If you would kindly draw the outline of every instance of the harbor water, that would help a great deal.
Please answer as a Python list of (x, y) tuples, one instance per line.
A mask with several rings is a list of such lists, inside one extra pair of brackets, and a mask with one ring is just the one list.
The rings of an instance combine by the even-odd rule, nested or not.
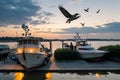
[[(62, 72), (58, 73), (60, 72), (55, 72), (51, 73), (51, 72), (46, 73), (42, 72), (28, 72), (24, 73), (20, 72), (14, 72), (6, 73), (0, 72), (0, 80), (119, 80), (120, 78), (120, 72)], [(120, 41), (88, 41), (89, 45), (90, 44), (97, 49), (98, 48), (101, 46), (112, 45), (120, 44)], [(55, 50), (59, 48), (62, 48), (62, 43), (59, 41), (53, 41), (52, 44), (52, 52), (53, 54)], [(15, 48), (17, 44), (16, 42), (0, 42), (0, 44), (7, 44), (11, 47), (9, 48)], [(42, 42), (42, 43), (44, 46), (49, 48), (49, 42)], [(70, 40), (69, 42), (65, 41), (69, 44), (70, 44)], [(72, 43), (75, 44), (75, 42)]]

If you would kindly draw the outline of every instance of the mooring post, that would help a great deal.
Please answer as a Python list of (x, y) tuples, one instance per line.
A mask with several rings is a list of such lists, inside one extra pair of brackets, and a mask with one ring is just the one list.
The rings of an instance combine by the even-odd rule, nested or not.
[(65, 41), (61, 40), (62, 44), (62, 50), (63, 48), (63, 42)]
[(50, 41), (50, 51), (52, 55), (52, 41)]

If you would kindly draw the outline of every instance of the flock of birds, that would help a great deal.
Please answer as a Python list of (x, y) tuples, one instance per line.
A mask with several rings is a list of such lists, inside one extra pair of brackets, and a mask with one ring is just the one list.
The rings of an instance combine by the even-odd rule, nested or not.
[[(84, 11), (89, 12), (89, 8), (85, 9), (84, 10)], [(100, 8), (98, 11), (95, 12), (98, 13), (100, 12)]]
[[(66, 22), (67, 23), (71, 23), (71, 21), (78, 19), (80, 17), (82, 17), (77, 13), (73, 14), (73, 15), (68, 12), (64, 7), (60, 6), (59, 5), (59, 9), (66, 18), (68, 18)], [(89, 12), (89, 8), (83, 10), (86, 12)], [(82, 26), (86, 25), (84, 24), (86, 23), (81, 23)], [(98, 13), (100, 12), (100, 8), (98, 11), (95, 12)]]

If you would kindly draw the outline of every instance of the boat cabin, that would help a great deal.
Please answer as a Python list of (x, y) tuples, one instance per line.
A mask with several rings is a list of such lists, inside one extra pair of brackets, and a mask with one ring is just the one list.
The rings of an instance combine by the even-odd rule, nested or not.
[(37, 45), (38, 45), (38, 40), (34, 39), (30, 38), (32, 39), (28, 39), (26, 38), (27, 39), (22, 39), (18, 41), (18, 45), (30, 44)]
[(91, 45), (86, 42), (88, 41), (83, 40), (82, 41), (76, 42), (77, 51), (78, 50), (94, 50), (94, 49)]
[(41, 45), (39, 45), (39, 41), (37, 39), (31, 38), (24, 38), (26, 39), (22, 39), (18, 41), (17, 53), (19, 54), (20, 53), (24, 53), (22, 52), (29, 53), (37, 53), (41, 51), (42, 52), (44, 47)]
[(76, 46), (83, 46), (90, 45), (86, 42), (88, 41), (83, 40), (81, 41), (76, 42)]

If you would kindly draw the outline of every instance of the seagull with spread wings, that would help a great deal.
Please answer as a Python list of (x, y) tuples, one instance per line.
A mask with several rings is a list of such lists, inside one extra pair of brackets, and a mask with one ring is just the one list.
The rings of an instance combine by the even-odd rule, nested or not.
[(77, 19), (81, 16), (77, 13), (76, 13), (72, 15), (64, 8), (61, 6), (59, 6), (60, 11), (61, 11), (66, 18), (67, 18), (69, 19), (65, 22), (68, 23), (72, 23), (70, 22)]
[(84, 24), (86, 23), (81, 23), (82, 26), (86, 25)]
[(89, 12), (89, 8), (83, 10), (86, 12)]

